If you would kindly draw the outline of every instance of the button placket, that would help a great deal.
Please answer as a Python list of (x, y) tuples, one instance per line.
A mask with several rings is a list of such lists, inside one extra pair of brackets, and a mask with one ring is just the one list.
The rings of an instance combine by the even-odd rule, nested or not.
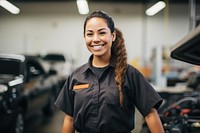
[(94, 89), (94, 92), (92, 100), (92, 112), (91, 112), (93, 116), (94, 117), (92, 122), (90, 123), (91, 127), (95, 128), (97, 131), (98, 129), (97, 130), (98, 126), (98, 120), (99, 108), (98, 110), (99, 106), (98, 108), (99, 98), (99, 81), (97, 76), (96, 75), (93, 77), (94, 87), (93, 85)]

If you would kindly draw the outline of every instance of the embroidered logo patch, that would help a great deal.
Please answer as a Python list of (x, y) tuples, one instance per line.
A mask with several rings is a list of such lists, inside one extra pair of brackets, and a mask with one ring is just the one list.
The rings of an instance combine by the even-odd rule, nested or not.
[(73, 88), (74, 90), (79, 89), (85, 89), (89, 88), (89, 84), (83, 84), (79, 85), (74, 85)]

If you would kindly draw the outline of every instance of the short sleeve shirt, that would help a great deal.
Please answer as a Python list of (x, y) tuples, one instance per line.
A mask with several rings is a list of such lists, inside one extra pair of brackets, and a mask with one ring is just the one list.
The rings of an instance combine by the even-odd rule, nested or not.
[(69, 76), (62, 89), (55, 103), (57, 107), (68, 115), (72, 116), (74, 121), (74, 126), (76, 130), (80, 132), (95, 133), (125, 133), (129, 132), (134, 129), (135, 111), (135, 106), (139, 110), (141, 114), (145, 117), (153, 107), (158, 108), (162, 102), (162, 100), (158, 93), (157, 93), (143, 76), (137, 69), (130, 65), (128, 65), (125, 76), (125, 81), (123, 85), (123, 107), (120, 106), (119, 93), (114, 77), (114, 67), (112, 59), (109, 65), (104, 72), (101, 77), (98, 77), (93, 70), (91, 64), (92, 57), (87, 61), (89, 62), (78, 68)]

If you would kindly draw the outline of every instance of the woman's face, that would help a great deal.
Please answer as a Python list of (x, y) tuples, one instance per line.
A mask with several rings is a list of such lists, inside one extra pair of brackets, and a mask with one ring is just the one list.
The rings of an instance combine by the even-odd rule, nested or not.
[(112, 43), (115, 39), (115, 32), (113, 33), (112, 34), (110, 30), (107, 25), (107, 24), (104, 19), (96, 17), (94, 18), (90, 18), (92, 19), (88, 20), (85, 28), (85, 32), (84, 36), (86, 44), (87, 47), (90, 52), (95, 56), (110, 56), (111, 54), (111, 49)]

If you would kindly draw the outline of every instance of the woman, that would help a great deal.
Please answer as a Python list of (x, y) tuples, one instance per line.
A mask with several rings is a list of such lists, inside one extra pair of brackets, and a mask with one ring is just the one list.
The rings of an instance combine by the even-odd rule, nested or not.
[(102, 11), (95, 11), (86, 18), (84, 25), (84, 38), (88, 49), (92, 54), (88, 62), (74, 71), (68, 78), (55, 103), (57, 107), (66, 113), (63, 125), (62, 133), (73, 133), (75, 130), (81, 133), (130, 133), (133, 128), (134, 130), (134, 121), (135, 105), (144, 117), (149, 128), (152, 133), (164, 133), (162, 125), (156, 110), (161, 104), (162, 100), (142, 75), (134, 67), (127, 64), (127, 59), (124, 41), (122, 34), (119, 30), (115, 28), (113, 20), (109, 15)]

